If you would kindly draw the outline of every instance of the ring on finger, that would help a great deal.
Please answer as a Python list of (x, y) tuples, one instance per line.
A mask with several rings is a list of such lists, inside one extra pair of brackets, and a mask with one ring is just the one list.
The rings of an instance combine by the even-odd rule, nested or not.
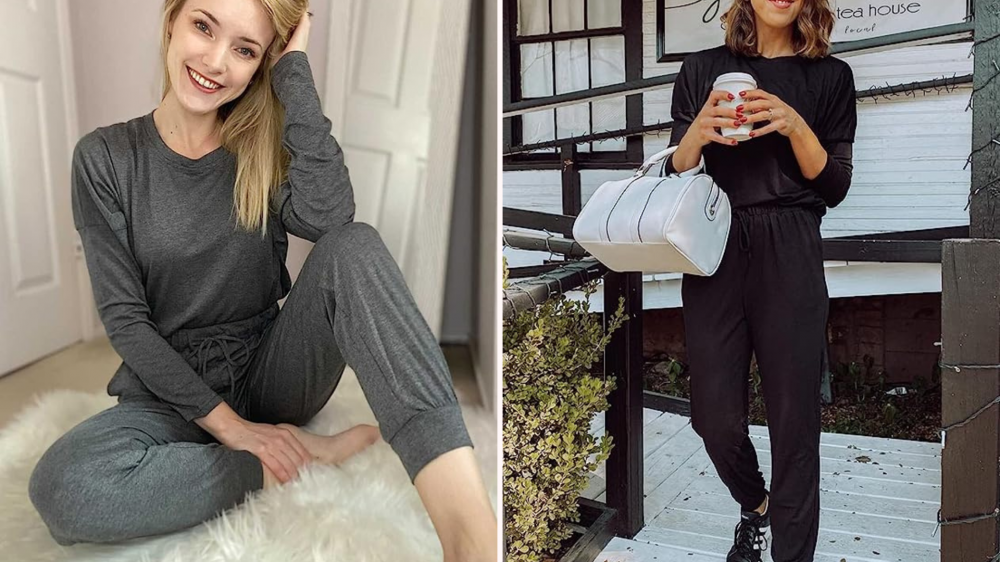
[(773, 109), (768, 108), (768, 119), (769, 121), (773, 121), (774, 118)]

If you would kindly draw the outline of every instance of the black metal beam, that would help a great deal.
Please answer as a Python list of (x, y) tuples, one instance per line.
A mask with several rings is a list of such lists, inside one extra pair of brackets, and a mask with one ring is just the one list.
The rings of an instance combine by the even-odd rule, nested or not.
[(642, 328), (643, 313), (642, 300), (642, 274), (609, 272), (604, 279), (604, 317), (607, 321), (618, 309), (620, 297), (624, 297), (627, 321), (613, 333), (605, 351), (604, 366), (606, 375), (616, 377), (617, 385), (609, 397), (610, 406), (606, 414), (606, 428), (615, 444), (606, 463), (607, 487), (606, 493), (607, 503), (618, 511), (617, 535), (632, 538), (644, 527), (643, 463), (643, 379)]
[[(502, 46), (503, 56), (503, 91), (502, 104), (507, 105), (520, 100), (521, 83), (520, 70), (520, 49), (512, 49), (514, 39), (516, 35), (517, 17), (517, 2), (502, 2), (503, 15), (502, 20), (503, 42)], [(522, 128), (521, 120), (503, 120), (503, 138), (506, 143), (522, 143)]]
[[(625, 82), (643, 79), (643, 39), (642, 2), (623, 0), (621, 4), (622, 8), (622, 19), (625, 29), (624, 45), (625, 53)], [(626, 97), (626, 128), (632, 128), (642, 126), (644, 121), (643, 95), (639, 94), (634, 94)], [(626, 137), (626, 151), (630, 160), (641, 162), (644, 158), (643, 139), (639, 137)]]
[(508, 278), (513, 279), (533, 277), (545, 274), (562, 267), (566, 263), (560, 262), (552, 262), (539, 265), (514, 267), (512, 268), (508, 268)]
[[(535, 158), (539, 154), (520, 154), (515, 156), (504, 157), (503, 166), (503, 171), (517, 171), (562, 170), (562, 163), (558, 158), (558, 154), (547, 155), (543, 158)], [(576, 165), (579, 170), (634, 170), (641, 164), (642, 160), (611, 159), (593, 158), (597, 156), (614, 155), (619, 156), (621, 152), (597, 153), (579, 153)], [(583, 156), (594, 159), (584, 161)]]
[(871, 240), (823, 239), (823, 256), (824, 260), (849, 261), (925, 263), (941, 263), (941, 241), (907, 240)]
[(550, 96), (527, 99), (505, 105), (503, 109), (503, 118), (508, 118), (543, 109), (548, 109), (585, 102), (618, 97), (630, 94), (637, 94), (671, 85), (675, 81), (677, 73), (628, 81), (619, 84), (615, 84)]
[(512, 40), (513, 45), (554, 42), (615, 35), (620, 35), (624, 33), (624, 27), (619, 26), (617, 27), (610, 27), (569, 31), (540, 34), (530, 35), (516, 35)]
[(662, 412), (682, 415), (690, 417), (691, 408), (689, 399), (682, 398), (655, 392), (654, 391), (644, 390), (643, 396), (644, 407)]
[(571, 143), (578, 144), (615, 138), (635, 136), (653, 132), (669, 131), (673, 125), (673, 121), (668, 122), (644, 125), (617, 130), (594, 133), (551, 141), (547, 141), (525, 145), (504, 148), (503, 154), (507, 156), (545, 149), (549, 149), (564, 146), (567, 141)]
[(582, 207), (582, 195), (580, 171), (578, 167), (578, 154), (576, 144), (571, 143), (562, 145), (560, 153), (563, 165), (561, 177), (562, 195), (562, 207), (564, 215), (578, 216)]
[(968, 238), (969, 226), (965, 225), (963, 226), (947, 227), (917, 230), (855, 235), (842, 237), (830, 238), (827, 240), (912, 240), (939, 241), (954, 238)]
[(563, 255), (569, 258), (585, 258), (588, 254), (580, 244), (571, 239), (527, 232), (523, 232), (506, 229), (502, 233), (503, 244), (517, 249), (535, 251), (547, 251), (551, 253)]
[(503, 207), (502, 225), (541, 231), (545, 230), (562, 234), (566, 236), (571, 236), (574, 222), (577, 217), (553, 214), (507, 207)]
[(574, 561), (592, 561), (598, 559), (608, 543), (614, 538), (616, 511), (603, 503), (580, 497), (577, 500), (581, 522), (593, 521), (584, 531), (581, 536), (566, 553), (561, 556), (559, 560)]
[(564, 266), (542, 276), (510, 284), (503, 291), (503, 300), (502, 317), (505, 321), (518, 313), (532, 308), (543, 303), (553, 296), (573, 290), (590, 281), (600, 278), (608, 271), (607, 267), (591, 257)]

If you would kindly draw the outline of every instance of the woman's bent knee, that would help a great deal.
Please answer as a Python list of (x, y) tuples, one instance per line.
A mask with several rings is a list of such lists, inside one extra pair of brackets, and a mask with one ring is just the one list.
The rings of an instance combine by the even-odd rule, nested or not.
[(29, 498), (54, 539), (61, 545), (68, 545), (80, 542), (106, 542), (119, 539), (110, 535), (105, 523), (107, 519), (100, 510), (109, 508), (104, 501), (115, 492), (110, 482), (103, 483), (99, 480), (108, 473), (92, 470), (93, 463), (87, 462), (84, 448), (65, 436), (47, 450), (36, 465), (29, 479), (28, 492)]
[(58, 544), (66, 545), (78, 542), (72, 535), (78, 519), (73, 507), (80, 503), (71, 496), (75, 491), (68, 480), (71, 467), (65, 465), (56, 443), (46, 451), (33, 470), (29, 480), (28, 492), (30, 500)]
[(317, 241), (314, 250), (337, 254), (343, 252), (354, 253), (363, 255), (375, 248), (384, 245), (378, 230), (370, 224), (362, 222), (352, 222), (340, 226), (327, 232)]

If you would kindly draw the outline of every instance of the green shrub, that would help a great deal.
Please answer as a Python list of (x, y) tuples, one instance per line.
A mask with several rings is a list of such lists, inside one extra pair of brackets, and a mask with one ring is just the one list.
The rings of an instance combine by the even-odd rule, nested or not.
[[(588, 372), (592, 364), (601, 357), (613, 331), (625, 321), (623, 298), (605, 333), (599, 318), (589, 312), (589, 297), (596, 289), (596, 281), (582, 287), (588, 300), (574, 301), (559, 295), (504, 322), (503, 341), (503, 478), (505, 542), (508, 562), (531, 562), (556, 551), (562, 541), (572, 535), (568, 522), (579, 522), (577, 498), (587, 486), (589, 475), (610, 454), (611, 442), (609, 435), (596, 440), (590, 433), (590, 421), (596, 413), (608, 409), (607, 395), (614, 387), (614, 378), (605, 380)], [(507, 287), (507, 267), (504, 259), (503, 286)]]

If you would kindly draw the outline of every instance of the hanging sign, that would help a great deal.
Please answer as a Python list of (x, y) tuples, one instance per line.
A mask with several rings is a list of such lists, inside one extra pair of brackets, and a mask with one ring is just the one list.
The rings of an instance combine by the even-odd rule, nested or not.
[[(833, 42), (852, 41), (964, 22), (968, 13), (968, 0), (927, 0), (901, 1), (879, 0), (829, 0), (836, 17), (832, 37)], [(687, 54), (724, 44), (724, 31), (721, 26), (721, 15), (732, 5), (732, 0), (657, 0), (657, 28), (658, 62), (680, 61)]]

